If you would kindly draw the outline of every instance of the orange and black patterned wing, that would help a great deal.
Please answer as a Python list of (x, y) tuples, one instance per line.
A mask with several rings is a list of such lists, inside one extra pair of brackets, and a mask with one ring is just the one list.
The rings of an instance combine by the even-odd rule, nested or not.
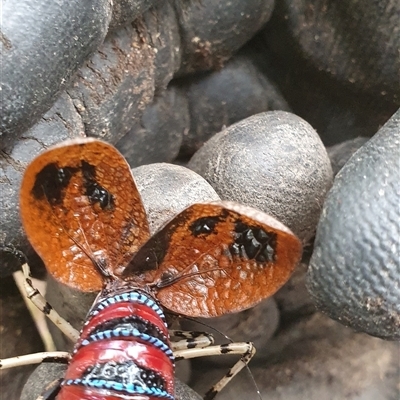
[(129, 167), (123, 156), (112, 146), (96, 139), (83, 138), (64, 142), (42, 153), (28, 165), (23, 178), (20, 194), (20, 212), (24, 229), (33, 247), (43, 260), (49, 273), (57, 280), (74, 288), (85, 291), (93, 291), (101, 289), (103, 285), (102, 277), (96, 265), (113, 275), (131, 259), (132, 255), (149, 238), (149, 230), (144, 208)]
[(212, 317), (243, 310), (274, 294), (288, 279), (299, 261), (302, 253), (302, 247), (298, 238), (287, 228), (272, 217), (253, 208), (230, 202), (219, 202), (206, 204), (195, 204), (180, 213), (151, 238), (138, 252), (123, 273), (124, 279), (141, 279), (153, 287), (160, 302), (167, 308), (177, 313), (197, 317)]

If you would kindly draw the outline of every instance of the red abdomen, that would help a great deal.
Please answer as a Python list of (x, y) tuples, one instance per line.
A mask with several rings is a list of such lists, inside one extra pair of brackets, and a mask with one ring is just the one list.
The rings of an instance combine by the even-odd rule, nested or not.
[(173, 354), (170, 348), (168, 331), (162, 310), (150, 294), (139, 290), (124, 290), (126, 291), (112, 293), (100, 298), (93, 306), (77, 343), (57, 400), (128, 400), (143, 400), (174, 399), (174, 369)]

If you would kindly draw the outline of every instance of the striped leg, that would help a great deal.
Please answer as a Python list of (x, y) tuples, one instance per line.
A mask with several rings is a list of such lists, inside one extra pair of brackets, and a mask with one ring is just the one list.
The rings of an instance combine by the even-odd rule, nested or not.
[(70, 355), (68, 352), (56, 351), (54, 352), (42, 352), (19, 356), (0, 360), (0, 369), (5, 369), (22, 366), (26, 365), (39, 364), (43, 362), (49, 362), (68, 363), (70, 359)]
[[(250, 361), (255, 354), (256, 350), (254, 346), (251, 342), (242, 342), (211, 346), (213, 339), (212, 335), (205, 333), (177, 331), (172, 331), (171, 336), (187, 338), (185, 339), (171, 344), (171, 348), (173, 349), (176, 361), (182, 359), (186, 359), (224, 354), (237, 354), (242, 356), (233, 366), (222, 379), (215, 384), (205, 395), (204, 400), (211, 400), (229, 383), (232, 378), (240, 372), (243, 368), (247, 366)], [(197, 343), (197, 339), (199, 339), (199, 343)]]
[(22, 275), (21, 279), (28, 299), (30, 299), (34, 305), (50, 319), (74, 344), (79, 339), (79, 332), (74, 328), (54, 310), (37, 289), (33, 286), (30, 269), (25, 254), (11, 245), (1, 245), (0, 248), (1, 251), (10, 253), (20, 261), (22, 266), (22, 272), (20, 271), (15, 272), (14, 275)]
[(61, 385), (62, 379), (59, 379), (52, 382), (48, 385), (46, 386), (45, 391), (35, 400), (56, 400), (56, 397), (59, 392), (61, 388)]
[(32, 283), (29, 265), (25, 261), (22, 267), (22, 272), (18, 271), (14, 274), (23, 274), (24, 288), (28, 299), (30, 299), (35, 306), (49, 318), (64, 334), (66, 336), (74, 343), (78, 340), (79, 336), (79, 332), (69, 324), (66, 320), (61, 317), (45, 299), (38, 290), (34, 287)]
[(171, 341), (171, 348), (174, 352), (175, 355), (177, 351), (181, 350), (197, 348), (203, 348), (211, 346), (214, 342), (214, 338), (211, 334), (203, 332), (188, 331), (174, 330), (169, 331), (171, 338), (184, 338), (183, 340), (175, 341)]

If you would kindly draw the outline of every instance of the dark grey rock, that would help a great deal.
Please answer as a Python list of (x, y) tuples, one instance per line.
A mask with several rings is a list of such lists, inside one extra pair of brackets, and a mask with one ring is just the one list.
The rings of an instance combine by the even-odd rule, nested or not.
[(85, 126), (85, 135), (96, 137), (110, 142), (115, 143), (131, 129), (135, 122), (139, 120), (146, 105), (152, 102), (154, 94), (154, 64), (155, 50), (149, 44), (149, 39), (143, 26), (136, 22), (110, 34), (96, 52), (78, 72), (74, 82), (68, 89), (68, 93), (73, 100), (74, 104), (80, 115)]
[(176, 7), (180, 28), (182, 50), (183, 48), (182, 66), (178, 74), (184, 74), (213, 69), (220, 69), (227, 60), (253, 36), (270, 18), (274, 5), (274, 0), (264, 1), (260, 0), (220, 2), (208, 1), (190, 1), (184, 2), (177, 0)]
[(324, 206), (316, 237), (315, 246), (308, 274), (308, 288), (318, 308), (340, 322), (357, 330), (388, 339), (400, 339), (400, 207), (400, 170), (399, 166), (400, 148), (400, 109), (374, 137), (356, 152), (338, 174)]
[(143, 14), (143, 23), (146, 27), (145, 30), (149, 36), (149, 42), (155, 50), (154, 63), (154, 71), (155, 91), (156, 95), (160, 95), (165, 90), (172, 79), (181, 66), (181, 37), (176, 13), (173, 2), (168, 1), (158, 0), (157, 6)]
[(333, 146), (327, 148), (327, 150), (331, 163), (334, 175), (335, 176), (341, 169), (355, 152), (370, 139), (366, 137), (356, 137), (358, 138), (348, 140)]
[(373, 0), (367, 3), (361, 0), (352, 0), (340, 4), (331, 0), (277, 0), (273, 15), (262, 33), (266, 43), (263, 51), (265, 60), (279, 87), (294, 112), (309, 122), (321, 136), (326, 145), (333, 145), (358, 136), (372, 136), (390, 117), (400, 105), (400, 86), (399, 82), (400, 58), (398, 52), (400, 45), (400, 36), (398, 32), (398, 19), (400, 11), (400, 3), (392, 0)]
[(178, 154), (182, 141), (183, 134), (189, 124), (189, 114), (187, 100), (183, 93), (177, 88), (171, 87), (161, 95), (155, 98), (154, 102), (146, 108), (140, 122), (135, 125), (116, 145), (117, 149), (125, 156), (131, 167), (136, 167), (145, 164), (160, 162), (170, 162), (174, 160)]
[(160, 0), (117, 0), (113, 2), (112, 13), (112, 17), (110, 23), (109, 29), (114, 30), (120, 28), (133, 21), (140, 16), (151, 7), (160, 2)]
[[(79, 71), (73, 84), (68, 91), (85, 125), (85, 131), (87, 135), (99, 138), (115, 144), (130, 131), (140, 128), (142, 115), (147, 106), (152, 103), (156, 93), (161, 94), (168, 84), (179, 67), (181, 62), (179, 31), (175, 11), (169, 2), (162, 2), (147, 11), (132, 23), (110, 33), (104, 42), (87, 62)], [(148, 143), (153, 144), (150, 137)]]
[(179, 212), (186, 208), (191, 204), (219, 200), (218, 196), (212, 187), (200, 176), (187, 168), (176, 165), (164, 163), (160, 163), (141, 166), (133, 169), (135, 180), (143, 200), (148, 217), (151, 233), (153, 233)]
[[(398, 378), (400, 373), (399, 364), (399, 344), (387, 342), (362, 334), (357, 333), (316, 312), (308, 318), (302, 319), (288, 329), (279, 333), (273, 340), (268, 343), (269, 354), (262, 360), (251, 362), (249, 366), (261, 393), (263, 399), (274, 400), (306, 400), (318, 400), (322, 399), (337, 400), (394, 400), (399, 398)], [(257, 399), (256, 391), (248, 373), (242, 371), (218, 396), (218, 400), (241, 400), (245, 398)], [(211, 382), (215, 382), (225, 373), (227, 369), (213, 369), (211, 364), (196, 365), (192, 375), (198, 379), (193, 385), (194, 389), (203, 394), (209, 387)]]
[(1, 58), (2, 67), (1, 84), (1, 107), (2, 113), (0, 131), (1, 147), (10, 151), (13, 142), (25, 131), (36, 123), (44, 113), (50, 109), (62, 89), (68, 85), (72, 76), (83, 63), (97, 48), (105, 38), (111, 18), (111, 0), (73, 1), (68, 0), (48, 3), (38, 0), (20, 0), (16, 2), (4, 2), (2, 7)]
[[(70, 98), (64, 92), (50, 110), (30, 129), (23, 135), (10, 152), (4, 151), (0, 153), (0, 201), (1, 205), (0, 222), (0, 242), (6, 245), (11, 244), (25, 253), (32, 264), (37, 264), (37, 259), (24, 234), (19, 217), (19, 189), (25, 167), (35, 156), (50, 146), (67, 139), (82, 136), (84, 130), (82, 122)], [(0, 265), (0, 276), (5, 276), (10, 274), (20, 267), (20, 261), (1, 253), (3, 261)]]
[(233, 125), (214, 136), (199, 149), (189, 162), (188, 167), (200, 174), (210, 183), (223, 200), (237, 201), (260, 209), (278, 219), (287, 226), (305, 242), (313, 236), (319, 218), (321, 207), (332, 180), (332, 172), (330, 162), (325, 149), (318, 135), (308, 123), (293, 114), (281, 111), (276, 111), (257, 114)]
[(23, 388), (20, 400), (37, 400), (39, 396), (43, 393), (46, 387), (54, 381), (63, 378), (67, 368), (67, 364), (53, 363), (43, 363), (38, 365), (30, 376)]
[(306, 287), (306, 274), (308, 266), (308, 262), (301, 262), (296, 268), (293, 274), (286, 284), (273, 296), (278, 306), (280, 312), (282, 324), (289, 324), (307, 315), (314, 313), (316, 309), (311, 297)]
[[(76, 329), (79, 331), (82, 327), (85, 320), (86, 320), (86, 316), (96, 297), (97, 293), (89, 293), (76, 290), (56, 281), (55, 279), (48, 275), (47, 279), (46, 298), (53, 308)], [(48, 326), (57, 349), (64, 351), (72, 351), (74, 343), (71, 342), (52, 322), (48, 321)]]
[(265, 111), (276, 110), (282, 110), (289, 111), (289, 107), (277, 88), (261, 71), (256, 65), (252, 58), (253, 54), (247, 51), (231, 58), (221, 70), (198, 76), (191, 77), (184, 87), (187, 93), (190, 111), (190, 128), (184, 136), (181, 152), (183, 156), (191, 156), (196, 151), (214, 134), (226, 127), (249, 116)]

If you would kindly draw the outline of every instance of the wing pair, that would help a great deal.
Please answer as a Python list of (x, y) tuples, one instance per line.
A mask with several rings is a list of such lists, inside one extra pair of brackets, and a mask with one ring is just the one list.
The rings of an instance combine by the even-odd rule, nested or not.
[(151, 287), (159, 301), (167, 308), (178, 313), (193, 316), (211, 317), (245, 309), (270, 296), (286, 282), (301, 257), (301, 243), (291, 231), (272, 217), (249, 207), (229, 202), (195, 204), (180, 213), (150, 238), (145, 210), (126, 160), (113, 146), (98, 140), (87, 138), (64, 142), (42, 153), (27, 167), (22, 183), (20, 195), (20, 212), (24, 228), (32, 245), (43, 260), (49, 273), (60, 282), (83, 291), (96, 291), (102, 288), (105, 280), (116, 278)]

